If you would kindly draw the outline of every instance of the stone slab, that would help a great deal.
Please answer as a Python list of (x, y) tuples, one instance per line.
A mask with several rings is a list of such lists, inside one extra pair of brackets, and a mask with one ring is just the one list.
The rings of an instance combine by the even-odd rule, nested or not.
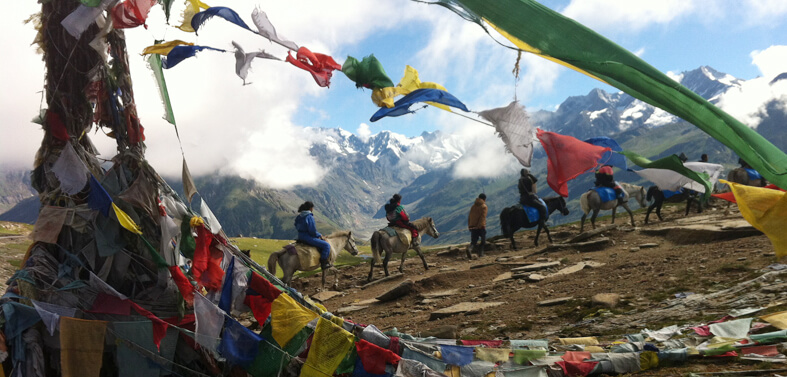
[(598, 239), (590, 241), (581, 242), (565, 243), (554, 243), (547, 246), (544, 252), (548, 252), (553, 251), (564, 249), (576, 249), (583, 252), (590, 251), (594, 251), (601, 250), (612, 244), (612, 240), (606, 237), (603, 237)]
[(680, 226), (667, 226), (650, 229), (642, 229), (641, 233), (647, 235), (653, 235), (662, 236), (666, 239), (676, 244), (688, 244), (705, 243), (737, 239), (760, 235), (764, 234), (743, 220), (731, 220), (705, 224), (696, 224)]
[(337, 291), (323, 291), (311, 296), (312, 298), (321, 302), (324, 302), (331, 299), (332, 298), (342, 295), (342, 293)]
[(421, 298), (431, 298), (446, 297), (458, 294), (459, 293), (459, 289), (451, 289), (449, 290), (436, 291), (430, 292), (420, 293)]
[(381, 283), (401, 278), (405, 275), (398, 273), (370, 282), (366, 284), (361, 287), (362, 290)]
[(512, 279), (513, 275), (513, 273), (511, 272), (506, 272), (504, 273), (499, 275), (492, 280), (492, 282), (496, 282), (501, 281)]
[(505, 302), (462, 302), (455, 305), (432, 312), (430, 316), (429, 320), (435, 320), (469, 312), (474, 312), (496, 306), (503, 305)]
[(519, 267), (512, 269), (511, 272), (515, 273), (519, 272), (534, 271), (550, 268), (561, 266), (559, 261), (555, 261), (553, 262), (537, 263), (535, 264)]
[(541, 301), (536, 304), (539, 306), (548, 306), (559, 305), (570, 301), (573, 300), (573, 296), (568, 296), (570, 297), (565, 297), (552, 299)]
[(362, 310), (368, 308), (368, 306), (362, 305), (352, 305), (340, 308), (335, 311), (336, 314), (345, 314), (353, 312)]

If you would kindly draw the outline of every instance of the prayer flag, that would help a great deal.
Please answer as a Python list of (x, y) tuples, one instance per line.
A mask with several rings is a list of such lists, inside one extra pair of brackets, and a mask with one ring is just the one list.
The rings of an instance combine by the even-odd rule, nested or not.
[(768, 237), (773, 245), (777, 259), (787, 254), (787, 234), (784, 230), (785, 219), (787, 219), (787, 192), (743, 185), (723, 180), (719, 182), (728, 184), (733, 192), (741, 214), (745, 220)]
[(304, 307), (287, 294), (281, 294), (272, 302), (272, 315), (271, 319), (272, 331), (272, 336), (279, 345), (286, 346), (290, 340), (312, 320), (318, 317), (318, 314)]
[(222, 333), (221, 342), (219, 346), (219, 351), (227, 360), (231, 364), (240, 366), (244, 368), (248, 368), (254, 360), (258, 352), (259, 344), (264, 339), (250, 330), (231, 317), (226, 317), (225, 327)]
[(113, 22), (114, 29), (133, 28), (144, 24), (153, 5), (158, 2), (155, 0), (126, 0), (123, 2), (118, 4), (112, 9), (111, 14)]
[(548, 157), (547, 167), (548, 171), (547, 181), (550, 188), (563, 197), (568, 197), (567, 182), (583, 173), (596, 167), (599, 159), (610, 148), (593, 145), (579, 140), (573, 137), (537, 129), (537, 136), (543, 147)]
[(373, 54), (366, 57), (360, 62), (352, 56), (348, 56), (341, 69), (344, 74), (351, 80), (356, 83), (356, 88), (364, 87), (374, 89), (392, 87), (395, 85), (387, 75), (382, 65)]
[(466, 106), (454, 96), (445, 91), (437, 89), (419, 89), (412, 92), (395, 102), (394, 108), (380, 108), (370, 119), (371, 123), (387, 116), (393, 117), (400, 116), (415, 112), (410, 110), (410, 106), (418, 102), (435, 102), (458, 108), (468, 113), (469, 111)]
[(619, 168), (625, 172), (628, 168), (625, 156), (614, 152), (621, 152), (622, 148), (614, 139), (604, 136), (599, 137), (595, 137), (585, 140), (585, 142), (602, 147), (609, 147), (610, 151), (605, 152), (599, 160), (598, 163), (601, 165), (610, 165)]
[(261, 51), (250, 53), (246, 53), (243, 49), (237, 42), (233, 41), (232, 43), (235, 48), (236, 68), (236, 73), (239, 77), (243, 79), (244, 85), (246, 84), (246, 79), (251, 63), (254, 58), (264, 58), (266, 59), (281, 60), (276, 57), (263, 51)]
[[(704, 201), (710, 197), (712, 190), (712, 186), (709, 180), (708, 174), (695, 171), (684, 165), (677, 155), (673, 155), (654, 161), (652, 161), (631, 151), (623, 151), (622, 153), (636, 165), (644, 168), (659, 169), (666, 169), (671, 170), (699, 183), (705, 188), (704, 195)], [(668, 190), (670, 188), (661, 188)]]
[(187, 32), (195, 32), (194, 28), (192, 28), (191, 23), (193, 16), (200, 12), (201, 9), (207, 9), (211, 7), (204, 3), (199, 0), (185, 0), (186, 7), (183, 12), (183, 20), (180, 26), (176, 26), (181, 30)]
[(80, 158), (77, 154), (70, 141), (67, 141), (58, 158), (52, 166), (52, 171), (60, 182), (60, 188), (65, 194), (74, 195), (78, 193), (84, 188), (87, 183), (89, 172)]
[(224, 50), (206, 46), (200, 46), (192, 45), (184, 46), (182, 45), (173, 47), (169, 53), (166, 58), (162, 58), (162, 64), (164, 69), (172, 68), (178, 64), (182, 61), (188, 58), (195, 56), (197, 52), (207, 49), (216, 51), (227, 52)]
[(342, 66), (335, 62), (332, 57), (323, 54), (311, 52), (307, 47), (300, 47), (297, 51), (295, 58), (289, 52), (286, 61), (298, 67), (311, 73), (316, 83), (322, 87), (329, 87), (333, 71), (342, 69)]
[(501, 138), (505, 145), (506, 151), (513, 154), (522, 165), (526, 167), (530, 167), (533, 154), (533, 135), (532, 126), (524, 106), (516, 101), (512, 101), (509, 106), (482, 111), (478, 113), (481, 117), (491, 122), (495, 128), (497, 135)]
[(248, 30), (254, 32), (250, 28), (240, 17), (235, 11), (227, 7), (210, 7), (205, 10), (195, 14), (191, 20), (191, 26), (195, 32), (209, 19), (215, 16), (217, 16)]
[(231, 313), (232, 300), (232, 296), (233, 274), (234, 268), (235, 258), (233, 255), (226, 270), (221, 295), (218, 307), (227, 313)]
[(257, 28), (260, 35), (272, 42), (277, 43), (293, 51), (297, 51), (299, 47), (294, 42), (284, 39), (284, 37), (278, 35), (275, 28), (268, 18), (265, 12), (256, 8), (255, 8), (252, 13), (253, 22)]
[(147, 59), (149, 68), (151, 69), (156, 80), (159, 95), (165, 110), (163, 118), (175, 127), (176, 134), (179, 140), (179, 135), (178, 133), (171, 102), (168, 91), (167, 85), (163, 73), (163, 63), (161, 57), (158, 53), (153, 53)]
[(328, 320), (319, 317), (317, 324), (311, 346), (304, 365), (301, 370), (300, 377), (308, 377), (312, 376), (316, 377), (329, 376), (333, 375), (337, 368), (345, 357), (353, 344), (354, 338), (352, 334)]
[(174, 47), (183, 45), (190, 46), (194, 46), (194, 44), (189, 42), (185, 42), (181, 40), (175, 40), (156, 44), (143, 48), (142, 55), (152, 54), (167, 55)]
[(140, 227), (122, 210), (113, 202), (111, 205), (114, 212), (121, 226), (126, 229), (136, 234), (141, 235), (142, 231)]
[(103, 321), (94, 321), (62, 317), (60, 323), (60, 364), (62, 377), (98, 377), (101, 369), (107, 322)]

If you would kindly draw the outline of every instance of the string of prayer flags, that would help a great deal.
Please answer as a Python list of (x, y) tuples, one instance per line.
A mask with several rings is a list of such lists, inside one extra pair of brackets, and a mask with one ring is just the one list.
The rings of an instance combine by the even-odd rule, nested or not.
[(263, 341), (262, 337), (247, 328), (231, 317), (226, 317), (224, 329), (222, 333), (219, 349), (220, 354), (231, 364), (240, 366), (246, 369), (251, 365), (258, 353), (259, 344)]
[[(736, 200), (733, 192), (732, 191), (728, 191), (728, 192), (719, 193), (715, 194), (712, 194), (712, 197), (714, 197), (728, 201), (736, 204)], [(773, 184), (769, 184), (765, 186), (762, 188), (769, 189), (782, 191), (786, 191)]]
[(194, 15), (191, 21), (191, 26), (196, 33), (202, 25), (209, 19), (215, 16), (222, 18), (229, 22), (253, 32), (250, 28), (235, 11), (227, 7), (211, 7)]
[(367, 56), (360, 62), (352, 56), (348, 56), (341, 69), (344, 74), (351, 80), (356, 83), (357, 89), (362, 87), (374, 89), (393, 87), (394, 85), (392, 81), (388, 76), (379, 60), (372, 54)]
[(127, 214), (121, 209), (112, 201), (111, 206), (118, 221), (122, 227), (128, 230), (133, 233), (140, 235), (142, 234), (141, 228), (132, 220), (128, 214)]
[(193, 17), (203, 9), (207, 9), (211, 7), (204, 3), (199, 0), (185, 0), (185, 8), (182, 15), (183, 16), (183, 20), (180, 26), (175, 26), (179, 29), (185, 32), (195, 32), (194, 28), (192, 28), (191, 24)]
[(252, 272), (249, 280), (244, 303), (251, 309), (254, 316), (257, 321), (264, 324), (271, 313), (271, 307), (274, 300), (279, 297), (282, 292), (267, 280), (255, 272)]
[(58, 158), (52, 166), (52, 171), (60, 182), (60, 187), (61, 191), (68, 195), (74, 195), (78, 193), (84, 188), (87, 183), (89, 172), (80, 158), (77, 154), (70, 141), (67, 141)]
[(170, 52), (166, 56), (166, 58), (162, 58), (162, 64), (164, 69), (172, 68), (187, 58), (194, 57), (197, 52), (207, 49), (222, 52), (227, 52), (224, 50), (207, 46), (187, 45), (180, 45), (172, 48)]
[(483, 118), (491, 122), (495, 128), (497, 135), (501, 138), (505, 145), (506, 151), (513, 154), (522, 165), (530, 168), (533, 154), (533, 135), (532, 126), (524, 106), (517, 101), (512, 101), (509, 106), (482, 111), (477, 113)]
[(323, 54), (311, 52), (307, 47), (300, 47), (297, 51), (295, 58), (289, 52), (286, 61), (298, 67), (311, 73), (316, 83), (322, 87), (329, 87), (333, 71), (342, 69), (342, 66), (335, 62), (332, 57)]
[(537, 137), (541, 143), (548, 157), (547, 165), (548, 171), (547, 181), (550, 188), (563, 197), (568, 197), (567, 182), (585, 172), (594, 168), (598, 165), (598, 161), (605, 152), (611, 148), (596, 146), (579, 140), (573, 137), (537, 129)]
[[(701, 184), (705, 187), (704, 200), (708, 200), (712, 191), (712, 186), (709, 180), (709, 176), (706, 173), (696, 172), (684, 165), (677, 155), (671, 155), (655, 161), (652, 161), (632, 151), (622, 151), (623, 154), (636, 165), (643, 168), (658, 169), (666, 169), (671, 170), (681, 175)], [(663, 188), (668, 190), (668, 188)]]
[[(381, 374), (385, 373), (386, 364), (397, 365), (401, 357), (389, 350), (362, 339), (356, 342), (355, 344), (358, 356), (361, 360), (365, 371), (374, 374)], [(472, 348), (470, 348), (471, 352), (472, 355)]]
[(311, 321), (319, 316), (318, 314), (306, 308), (296, 301), (288, 294), (281, 294), (273, 301), (271, 315), (272, 335), (274, 339), (279, 345), (286, 346), (291, 339)]
[(729, 185), (735, 197), (740, 212), (744, 219), (767, 236), (773, 245), (777, 259), (787, 254), (787, 232), (784, 232), (784, 220), (787, 216), (787, 193), (782, 191), (744, 185), (720, 179), (720, 183), (725, 183)]
[(101, 0), (97, 6), (91, 6), (95, 4), (95, 0), (90, 0), (90, 6), (86, 6), (86, 4), (81, 4), (72, 12), (61, 21), (61, 25), (69, 34), (78, 39), (87, 28), (91, 26), (97, 19), (110, 5), (114, 4), (116, 0)]
[(233, 41), (232, 43), (235, 48), (236, 68), (236, 74), (243, 79), (244, 86), (246, 83), (246, 79), (251, 63), (254, 58), (260, 58), (278, 60), (280, 59), (263, 51), (259, 51), (250, 53), (246, 53), (243, 49), (237, 42)]
[(266, 38), (270, 41), (285, 47), (293, 51), (296, 51), (300, 48), (294, 42), (287, 40), (283, 37), (278, 35), (276, 30), (272, 23), (269, 20), (265, 12), (257, 8), (255, 8), (252, 13), (252, 20), (258, 30), (258, 34)]
[[(444, 91), (448, 91), (445, 87), (439, 84), (432, 82), (422, 82), (419, 77), (418, 71), (414, 68), (408, 65), (407, 65), (403, 76), (396, 88), (397, 90), (397, 95), (406, 95), (418, 89), (436, 89)], [(426, 103), (446, 111), (451, 111), (448, 106), (437, 103), (428, 102)]]
[(196, 320), (195, 339), (198, 344), (212, 351), (216, 352), (219, 344), (219, 339), (223, 324), (225, 313), (201, 294), (196, 294), (194, 297), (194, 311)]
[(603, 136), (599, 137), (595, 137), (585, 140), (585, 142), (602, 147), (609, 147), (610, 151), (605, 152), (599, 160), (598, 163), (601, 165), (608, 165), (617, 167), (625, 172), (628, 168), (625, 156), (615, 152), (622, 152), (622, 147), (612, 138)]
[(442, 360), (448, 364), (458, 366), (463, 366), (469, 364), (473, 361), (473, 357), (474, 347), (461, 346), (447, 345), (440, 345), (441, 352), (442, 356)]
[(315, 377), (332, 376), (350, 349), (353, 345), (354, 337), (351, 333), (338, 326), (330, 321), (323, 318), (319, 318), (317, 324), (311, 346), (304, 365), (301, 370), (301, 377)]
[(144, 25), (151, 8), (158, 2), (155, 0), (125, 0), (114, 7), (111, 12), (114, 29), (133, 28), (140, 25)]
[(167, 85), (163, 73), (163, 62), (159, 53), (152, 53), (147, 59), (148, 66), (151, 70), (156, 80), (157, 87), (165, 112), (162, 118), (174, 126), (178, 140), (180, 140), (178, 131), (174, 116), (174, 113), (168, 91)]
[(439, 103), (460, 109), (468, 113), (469, 111), (466, 106), (455, 97), (446, 91), (435, 89), (419, 89), (412, 92), (395, 102), (394, 108), (380, 108), (370, 119), (371, 123), (387, 116), (393, 117), (400, 116), (415, 112), (410, 110), (410, 106), (418, 102), (434, 102)]

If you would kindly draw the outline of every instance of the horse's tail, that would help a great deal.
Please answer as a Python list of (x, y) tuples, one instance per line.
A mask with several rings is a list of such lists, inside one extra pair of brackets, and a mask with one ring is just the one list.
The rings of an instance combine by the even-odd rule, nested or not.
[(508, 236), (509, 234), (509, 215), (508, 217), (509, 212), (509, 208), (505, 208), (501, 211), (500, 216), (500, 222), (501, 230), (504, 236)]
[(580, 196), (580, 204), (582, 211), (583, 209), (584, 214), (588, 214), (590, 211), (590, 207), (588, 201), (588, 197), (590, 192), (586, 192)]
[(381, 254), (382, 250), (381, 237), (379, 231), (373, 233), (372, 237), (370, 242), (373, 256), (373, 260), (375, 264), (381, 264)]
[(268, 264), (268, 269), (272, 274), (276, 274), (276, 272), (278, 260), (280, 256), (285, 250), (286, 249), (281, 250), (273, 253), (269, 256), (267, 266)]

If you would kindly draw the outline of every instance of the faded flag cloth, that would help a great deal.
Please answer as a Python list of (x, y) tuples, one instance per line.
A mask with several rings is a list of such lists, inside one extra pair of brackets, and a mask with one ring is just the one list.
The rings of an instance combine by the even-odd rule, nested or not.
[(319, 318), (309, 352), (300, 374), (301, 377), (308, 377), (312, 376), (316, 377), (331, 376), (340, 364), (353, 345), (354, 337), (353, 335), (330, 321), (323, 318)]
[(140, 235), (142, 234), (141, 228), (132, 220), (130, 216), (121, 209), (113, 202), (111, 205), (115, 215), (118, 221), (122, 227), (133, 233)]
[(226, 317), (225, 327), (222, 333), (221, 342), (219, 346), (219, 351), (221, 355), (225, 357), (230, 364), (234, 365), (238, 365), (244, 368), (248, 368), (254, 360), (258, 352), (259, 343), (264, 340), (260, 336), (247, 328), (231, 317)]
[[(716, 194), (712, 194), (713, 197), (719, 198), (733, 203), (737, 203), (735, 199), (734, 193), (731, 191), (727, 192), (725, 192)], [(762, 188), (769, 189), (782, 191), (786, 191), (773, 184), (769, 184), (765, 186)]]
[[(787, 311), (779, 312), (760, 316), (759, 318), (769, 323), (775, 327), (781, 330), (787, 329)], [(759, 335), (765, 335), (763, 334), (756, 334)]]
[(544, 339), (528, 339), (526, 340), (511, 340), (509, 341), (511, 345), (512, 349), (523, 348), (528, 347), (526, 348), (532, 349), (536, 348), (539, 349), (548, 349), (548, 340)]
[(222, 18), (229, 22), (253, 32), (249, 26), (241, 19), (237, 12), (227, 7), (211, 7), (194, 15), (191, 20), (191, 27), (196, 33), (202, 25), (209, 19), (215, 16)]
[(231, 313), (232, 306), (233, 286), (234, 280), (233, 275), (235, 263), (235, 258), (236, 257), (232, 256), (227, 268), (225, 272), (225, 275), (218, 306), (222, 310), (227, 313)]
[(33, 230), (31, 237), (35, 241), (56, 244), (61, 230), (65, 224), (67, 216), (69, 212), (73, 215), (73, 210), (64, 207), (48, 206), (43, 206), (40, 211)]
[(192, 198), (197, 192), (196, 186), (194, 182), (191, 174), (187, 165), (185, 158), (184, 157), (182, 165), (182, 180), (184, 193), (188, 201), (191, 202)]
[(614, 152), (621, 152), (622, 148), (614, 139), (604, 136), (599, 137), (595, 137), (585, 140), (585, 142), (602, 147), (609, 147), (610, 151), (605, 152), (599, 160), (598, 163), (601, 165), (610, 165), (619, 168), (625, 172), (628, 168), (625, 156)]
[(787, 193), (780, 191), (738, 184), (724, 180), (719, 182), (728, 184), (733, 192), (741, 214), (746, 221), (766, 235), (772, 243), (777, 259), (787, 254), (787, 234), (784, 230), (785, 219), (787, 219)]
[(191, 22), (194, 16), (195, 15), (200, 12), (201, 9), (206, 9), (211, 8), (206, 4), (198, 0), (185, 0), (185, 8), (183, 12), (183, 20), (180, 26), (175, 26), (183, 31), (188, 32), (195, 32), (191, 25)]
[(216, 353), (218, 345), (222, 327), (224, 323), (224, 319), (225, 313), (201, 294), (196, 294), (194, 297), (194, 310), (196, 321), (195, 340), (202, 346)]
[(245, 292), (246, 296), (244, 302), (245, 305), (249, 307), (258, 323), (264, 324), (271, 313), (272, 302), (281, 295), (281, 291), (272, 284), (266, 279), (262, 277), (257, 273), (252, 271), (248, 283), (248, 287)]
[(474, 361), (474, 362), (460, 367), (460, 373), (462, 377), (485, 377), (489, 373), (494, 371), (495, 363), (486, 361)]
[(62, 377), (98, 377), (101, 370), (107, 322), (103, 321), (92, 321), (72, 318), (62, 317), (60, 323), (60, 342), (61, 348), (60, 357)]
[(294, 42), (287, 40), (282, 36), (279, 36), (275, 28), (268, 18), (265, 12), (257, 8), (255, 8), (252, 13), (252, 20), (258, 30), (258, 34), (266, 38), (270, 41), (278, 44), (296, 52), (299, 47)]
[(362, 87), (374, 89), (393, 87), (394, 85), (392, 81), (388, 76), (379, 60), (372, 54), (363, 58), (360, 62), (352, 56), (348, 56), (341, 69), (344, 74), (351, 80), (356, 83), (357, 89)]
[(441, 373), (446, 370), (446, 363), (441, 360), (421, 352), (414, 350), (412, 350), (406, 346), (405, 347), (402, 354), (402, 360), (408, 359), (417, 361), (422, 363), (431, 369)]
[(610, 151), (610, 147), (601, 147), (584, 142), (569, 136), (537, 129), (537, 136), (543, 147), (548, 157), (547, 167), (548, 171), (547, 181), (550, 188), (563, 197), (568, 197), (567, 182), (585, 172), (594, 168), (598, 165), (598, 161), (605, 152)]
[(185, 42), (181, 40), (175, 40), (171, 41), (165, 42), (149, 46), (143, 49), (142, 55), (152, 54), (167, 55), (174, 47), (182, 45), (193, 46), (194, 44), (189, 42)]
[[(623, 151), (622, 153), (635, 164), (643, 168), (667, 169), (678, 173), (692, 180), (701, 184), (705, 189), (704, 200), (708, 200), (712, 191), (712, 186), (709, 180), (709, 176), (705, 173), (697, 172), (685, 166), (678, 156), (673, 154), (655, 161), (652, 161), (634, 152), (628, 151)], [(663, 188), (668, 190), (668, 188)]]
[(491, 362), (499, 362), (508, 361), (511, 350), (507, 348), (502, 349), (498, 348), (493, 348), (477, 347), (475, 350), (475, 357), (480, 360)]
[(318, 317), (316, 313), (304, 307), (287, 294), (281, 294), (273, 301), (271, 315), (272, 335), (276, 342), (285, 347), (291, 339), (312, 320)]
[(378, 346), (385, 349), (388, 349), (391, 341), (389, 336), (385, 335), (382, 331), (372, 324), (368, 324), (363, 330), (359, 336), (359, 338), (369, 342)]
[(162, 118), (174, 126), (178, 140), (180, 140), (172, 106), (163, 72), (163, 63), (160, 54), (151, 54), (147, 59), (148, 66), (151, 70), (156, 81), (158, 92), (165, 111)]
[(89, 208), (99, 211), (105, 217), (109, 217), (109, 211), (112, 207), (112, 199), (100, 183), (96, 179), (95, 177), (91, 175), (90, 180), (90, 191), (88, 195), (88, 204)]
[(386, 364), (397, 365), (401, 357), (391, 351), (378, 346), (365, 340), (362, 339), (355, 343), (358, 356), (362, 361), (365, 371), (374, 374), (383, 374), (386, 368)]
[(482, 111), (478, 113), (481, 117), (491, 122), (495, 128), (497, 135), (501, 138), (505, 145), (506, 151), (513, 154), (522, 165), (526, 167), (530, 167), (533, 154), (533, 133), (532, 126), (524, 106), (517, 101), (512, 101), (509, 106)]
[(667, 111), (696, 126), (732, 149), (768, 180), (787, 189), (787, 155), (751, 128), (742, 123), (632, 53), (577, 22), (533, 0), (451, 0), (449, 5), (461, 4), (465, 13), (473, 13), (476, 20), (483, 19), (519, 48), (568, 67), (620, 89), (638, 99)]
[(236, 65), (235, 69), (238, 76), (243, 79), (244, 86), (246, 83), (246, 79), (251, 63), (254, 58), (263, 58), (267, 59), (280, 60), (280, 59), (264, 51), (259, 51), (250, 53), (246, 53), (242, 47), (237, 42), (233, 41), (232, 43), (235, 49), (235, 53)]
[[(419, 89), (435, 89), (447, 91), (445, 87), (439, 84), (432, 82), (422, 82), (419, 77), (418, 71), (414, 68), (408, 65), (407, 65), (403, 76), (396, 88), (396, 95), (405, 95)], [(451, 111), (448, 106), (437, 103), (429, 102), (426, 103), (446, 111)], [(385, 102), (386, 107), (392, 107), (394, 104), (392, 99), (389, 106), (389, 102)]]
[(370, 122), (374, 122), (386, 116), (395, 117), (413, 113), (409, 108), (414, 104), (418, 102), (434, 102), (439, 103), (460, 109), (468, 113), (469, 111), (466, 106), (455, 97), (448, 92), (436, 89), (418, 89), (396, 101), (393, 108), (381, 108), (370, 118)]
[(227, 52), (224, 50), (207, 46), (196, 46), (198, 45), (186, 46), (182, 45), (173, 47), (172, 49), (166, 57), (162, 59), (162, 64), (164, 69), (172, 68), (184, 60), (191, 57), (195, 56), (197, 52), (207, 49), (222, 52)]
[(89, 172), (80, 158), (77, 154), (69, 140), (61, 151), (60, 155), (52, 166), (52, 171), (60, 182), (60, 189), (65, 193), (69, 195), (74, 195), (78, 193), (84, 188), (87, 183)]
[(297, 51), (295, 58), (288, 52), (286, 61), (301, 69), (308, 71), (313, 77), (316, 83), (322, 87), (329, 87), (333, 70), (341, 70), (342, 66), (335, 62), (332, 57), (324, 54), (311, 52), (307, 47), (300, 47)]
[(133, 28), (140, 25), (144, 25), (146, 20), (153, 5), (157, 3), (157, 0), (126, 0), (121, 3), (117, 4), (112, 10), (111, 14), (113, 22), (114, 29)]
[(598, 345), (599, 343), (596, 337), (579, 337), (577, 338), (558, 338), (561, 345), (570, 345), (574, 344), (583, 345)]
[(399, 363), (395, 375), (397, 377), (444, 377), (445, 375), (440, 372), (431, 369), (427, 366), (419, 361), (402, 358)]
[(90, 3), (91, 6), (80, 5), (71, 13), (62, 20), (61, 24), (66, 31), (75, 38), (79, 38), (84, 31), (93, 24), (96, 20), (115, 0), (103, 0), (96, 6), (92, 6), (95, 2)]
[(31, 300), (36, 310), (51, 336), (54, 335), (55, 330), (59, 329), (60, 316), (70, 317), (74, 317), (76, 313), (76, 308), (70, 308), (48, 303)]
[(450, 365), (463, 366), (468, 364), (473, 361), (473, 355), (474, 347), (458, 346), (444, 345), (440, 346), (443, 361)]
[(514, 354), (513, 361), (518, 364), (524, 365), (528, 364), (532, 360), (541, 358), (547, 355), (547, 351), (545, 350), (516, 349), (512, 351)]
[(746, 337), (751, 327), (752, 318), (745, 318), (729, 321), (710, 324), (709, 329), (713, 335), (726, 338), (741, 339)]
[[(160, 367), (138, 351), (130, 346), (125, 342), (117, 342), (116, 356), (119, 367), (118, 372), (118, 377), (140, 377), (155, 376), (160, 373)], [(145, 321), (123, 322), (118, 321), (116, 322), (111, 322), (112, 332), (116, 337), (125, 340), (154, 354), (158, 354), (158, 350), (153, 341), (153, 335), (151, 321)]]
[(217, 218), (210, 209), (207, 203), (204, 198), (200, 197), (200, 202), (199, 206), (201, 215), (204, 219), (210, 229), (212, 234), (217, 235), (221, 231), (222, 227)]

